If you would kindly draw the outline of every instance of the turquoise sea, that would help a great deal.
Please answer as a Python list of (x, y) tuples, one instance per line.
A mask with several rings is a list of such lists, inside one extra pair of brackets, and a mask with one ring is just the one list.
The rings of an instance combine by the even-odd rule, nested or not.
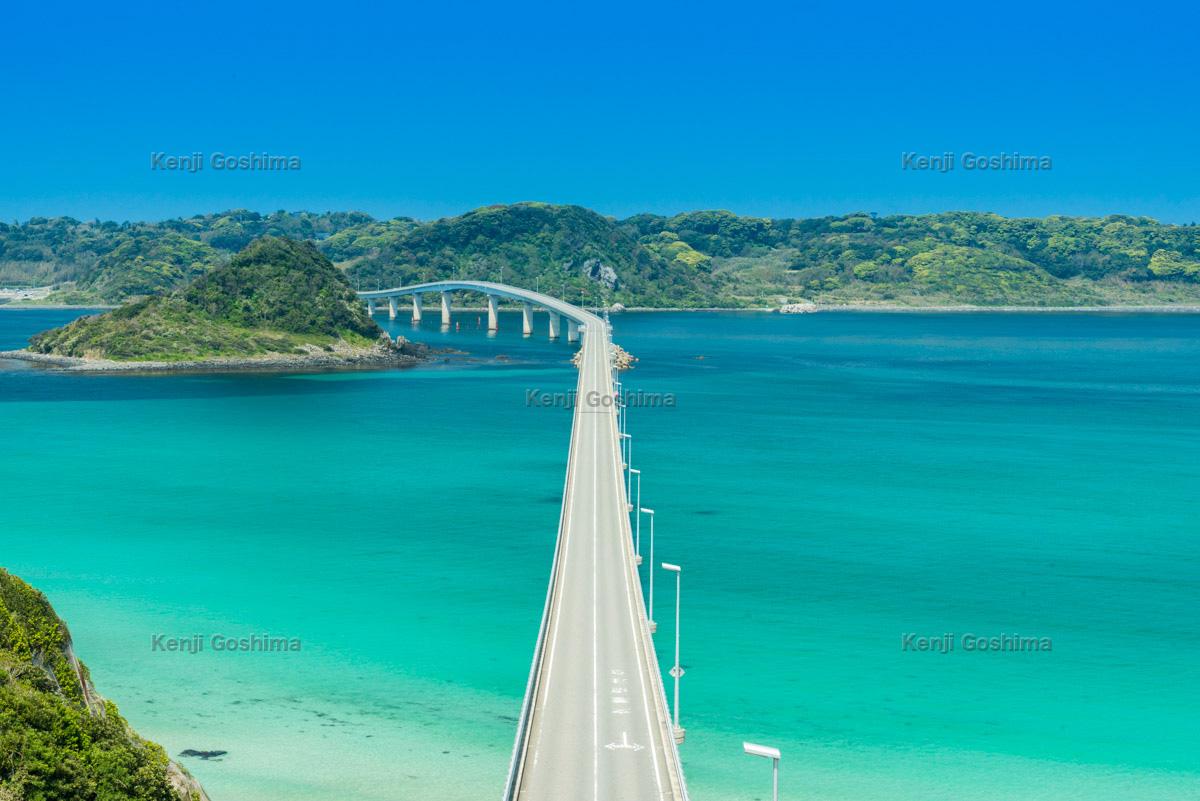
[[(635, 465), (644, 470), (643, 502), (657, 510), (657, 557), (683, 564), (683, 760), (694, 801), (769, 799), (770, 765), (742, 754), (743, 739), (782, 748), (782, 798), (863, 801), (1200, 799), (1200, 315), (831, 313), (795, 316), (719, 313), (616, 315), (614, 338), (641, 359), (625, 379), (628, 390), (675, 394), (675, 407), (631, 409)], [(226, 749), (222, 760), (182, 759), (218, 801), (494, 800), (501, 794), (548, 577), (570, 427), (569, 411), (527, 405), (527, 390), (565, 391), (575, 384), (568, 344), (521, 336), (518, 315), (504, 314), (500, 335), (490, 339), (465, 312), (459, 332), (390, 324), (417, 339), (469, 352), (437, 366), (395, 372), (310, 375), (153, 377), (64, 375), (0, 362), (0, 564), (44, 590), (67, 622), (101, 692), (116, 700), (135, 727), (171, 751)], [(155, 652), (157, 634), (298, 637), (302, 650), (288, 653)], [(905, 636), (1049, 637), (1050, 651), (905, 651)], [(29, 333), (67, 321), (78, 311), (0, 311), (0, 349), (22, 346)], [(659, 657), (668, 666), (674, 634), (671, 585), (658, 579)]]

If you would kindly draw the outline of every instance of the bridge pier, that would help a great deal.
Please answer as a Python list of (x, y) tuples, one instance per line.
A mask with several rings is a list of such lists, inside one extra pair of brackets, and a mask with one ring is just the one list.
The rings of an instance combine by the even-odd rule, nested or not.
[(560, 337), (560, 331), (561, 319), (560, 315), (554, 312), (549, 312), (549, 338), (554, 341)]
[(577, 342), (579, 339), (579, 324), (573, 320), (568, 320), (567, 327), (568, 335), (567, 333), (568, 342)]
[(396, 297), (388, 297), (389, 311), (389, 319), (394, 320), (398, 314), (398, 303)]
[(441, 291), (441, 324), (445, 327), (449, 327), (451, 323), (450, 293), (446, 291)]
[(533, 331), (533, 306), (529, 303), (523, 303), (523, 334), (526, 336), (530, 336)]
[(376, 313), (376, 305), (374, 299), (367, 299), (367, 306), (368, 314), (372, 316)]
[(488, 331), (498, 331), (498, 298), (494, 295), (487, 295), (488, 315)]
[(422, 296), (418, 293), (414, 293), (412, 296), (412, 322), (417, 323), (421, 322), (422, 318), (423, 304)]

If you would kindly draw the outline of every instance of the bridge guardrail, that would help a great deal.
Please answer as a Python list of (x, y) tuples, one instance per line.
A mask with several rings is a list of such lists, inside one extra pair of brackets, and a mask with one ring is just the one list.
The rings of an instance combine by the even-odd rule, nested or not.
[[(559, 524), (546, 599), (522, 707), (518, 720), (517, 733), (502, 801), (514, 801), (519, 785), (527, 740), (529, 721), (537, 694), (537, 686), (540, 681), (540, 670), (558, 576), (558, 569), (563, 543), (563, 536), (568, 510), (565, 502), (560, 512)], [(579, 413), (577, 408), (573, 415), (569, 449), (563, 491), (564, 500), (571, 480), (574, 462), (573, 455), (576, 445), (575, 436)]]

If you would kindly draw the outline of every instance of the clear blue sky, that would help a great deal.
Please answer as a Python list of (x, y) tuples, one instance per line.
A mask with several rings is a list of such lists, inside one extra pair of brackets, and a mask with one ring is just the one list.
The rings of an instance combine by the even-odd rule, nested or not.
[[(4, 88), (0, 121), (0, 220), (67, 214), (81, 218), (156, 219), (229, 208), (312, 210), (359, 209), (380, 216), (439, 217), (490, 203), (532, 200), (581, 204), (612, 215), (714, 208), (766, 216), (811, 216), (863, 210), (885, 213), (978, 209), (1013, 215), (1131, 213), (1177, 222), (1200, 221), (1200, 63), (1196, 5), (1055, 9), (1054, 4), (969, 5), (746, 3), (384, 3), (190, 4), (186, 11), (161, 3), (19, 5), (4, 10), (0, 69)], [(149, 169), (154, 151), (295, 154), (303, 165), (297, 173), (179, 174)], [(902, 152), (947, 152), (1048, 154), (1053, 170), (1034, 173), (924, 173), (901, 170)]]

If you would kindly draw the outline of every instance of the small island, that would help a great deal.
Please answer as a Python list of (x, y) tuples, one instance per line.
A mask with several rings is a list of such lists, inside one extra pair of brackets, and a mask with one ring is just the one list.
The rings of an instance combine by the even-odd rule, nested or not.
[(136, 300), (108, 313), (80, 318), (67, 325), (34, 335), (26, 350), (0, 352), (0, 357), (15, 358), (73, 371), (205, 371), (349, 369), (408, 366), (425, 360), (428, 349), (400, 338), (394, 342), (372, 321), (343, 275), (312, 243), (277, 237), (263, 237), (252, 242), (226, 265), (213, 269), (177, 291)]

